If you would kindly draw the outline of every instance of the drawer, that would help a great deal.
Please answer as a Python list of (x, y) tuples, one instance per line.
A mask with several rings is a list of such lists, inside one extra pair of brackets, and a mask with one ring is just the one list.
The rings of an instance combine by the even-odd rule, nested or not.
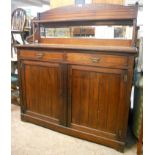
[(128, 57), (126, 56), (116, 56), (112, 55), (96, 54), (91, 54), (75, 53), (67, 53), (67, 57), (66, 58), (69, 63), (71, 63), (76, 64), (74, 63), (87, 65), (100, 66), (111, 67), (120, 68), (124, 68), (128, 66)]
[(58, 52), (48, 52), (40, 51), (42, 52), (38, 51), (26, 50), (22, 50), (21, 52), (20, 50), (19, 58), (22, 59), (33, 59), (46, 61), (55, 60), (63, 60), (64, 58), (64, 53)]

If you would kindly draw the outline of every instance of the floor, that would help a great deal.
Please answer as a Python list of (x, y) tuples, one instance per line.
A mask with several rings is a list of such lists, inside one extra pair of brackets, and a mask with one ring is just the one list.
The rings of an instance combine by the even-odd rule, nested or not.
[(30, 123), (22, 122), (20, 119), (20, 110), (19, 106), (14, 105), (13, 104), (11, 108), (12, 112), (12, 126), (11, 124), (12, 132), (11, 144), (12, 150), (12, 155), (136, 155), (136, 145), (135, 141), (130, 134), (128, 137), (127, 145), (124, 153), (121, 153), (111, 148), (100, 145), (83, 140), (69, 136), (50, 130)]

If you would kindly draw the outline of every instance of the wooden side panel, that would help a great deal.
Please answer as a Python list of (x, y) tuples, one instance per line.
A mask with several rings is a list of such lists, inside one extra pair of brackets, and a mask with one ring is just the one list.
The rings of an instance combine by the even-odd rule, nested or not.
[[(114, 73), (113, 70), (109, 69), (108, 71), (103, 69), (98, 69), (100, 70), (96, 72), (94, 67), (88, 68), (90, 67), (84, 68), (86, 69), (82, 70), (82, 67), (75, 66), (77, 67), (72, 66), (71, 71), (70, 69), (72, 81), (71, 82), (71, 110), (71, 125), (76, 128), (76, 124), (78, 128), (86, 126), (89, 129), (97, 130), (100, 134), (100, 130), (101, 131), (113, 134), (117, 134), (118, 127), (117, 124), (121, 122), (117, 119), (119, 114), (118, 109), (120, 102), (121, 90), (121, 83), (122, 75), (123, 71), (116, 69)], [(120, 105), (124, 108), (125, 105)], [(120, 103), (122, 104), (124, 103), (122, 102)]]
[(61, 111), (63, 107), (61, 107), (61, 103), (60, 88), (60, 66), (57, 64), (44, 63), (34, 62), (25, 61), (23, 65), (24, 65), (24, 69), (22, 73), (23, 78), (24, 76), (24, 81), (22, 81), (23, 84), (25, 88), (24, 104), (25, 104), (27, 112), (31, 112), (38, 115), (43, 116), (59, 121), (63, 112)]

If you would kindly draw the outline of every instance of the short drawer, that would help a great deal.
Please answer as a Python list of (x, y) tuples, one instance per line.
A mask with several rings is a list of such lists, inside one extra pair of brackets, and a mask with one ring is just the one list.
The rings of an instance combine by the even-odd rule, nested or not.
[(126, 56), (116, 56), (112, 55), (96, 54), (91, 54), (75, 53), (67, 53), (67, 57), (66, 58), (69, 63), (71, 63), (76, 64), (74, 63), (89, 65), (97, 66), (114, 67), (120, 68), (127, 67), (128, 65), (128, 57)]
[(26, 50), (22, 50), (21, 52), (20, 50), (19, 58), (22, 59), (22, 58), (25, 59), (34, 59), (47, 61), (54, 60), (63, 60), (64, 58), (64, 53), (58, 52), (48, 52), (40, 51), (42, 52), (38, 51)]

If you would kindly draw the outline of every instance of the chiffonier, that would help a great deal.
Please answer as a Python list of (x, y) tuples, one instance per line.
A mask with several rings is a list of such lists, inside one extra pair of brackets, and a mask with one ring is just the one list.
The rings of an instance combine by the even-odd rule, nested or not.
[[(21, 119), (62, 133), (114, 148), (119, 151), (123, 151), (125, 145), (128, 122), (128, 117), (130, 105), (130, 97), (133, 73), (134, 59), (137, 54), (137, 50), (135, 45), (136, 39), (136, 31), (137, 5), (133, 6), (125, 6), (105, 4), (90, 4), (81, 6), (69, 6), (52, 9), (42, 13), (38, 13), (37, 18), (33, 22), (33, 43), (17, 46), (18, 52), (18, 65), (20, 85), (21, 111)], [(131, 37), (122, 37), (127, 30), (130, 29)], [(105, 35), (109, 34), (113, 32), (113, 37), (106, 38)], [(109, 32), (109, 27), (113, 30)]]

